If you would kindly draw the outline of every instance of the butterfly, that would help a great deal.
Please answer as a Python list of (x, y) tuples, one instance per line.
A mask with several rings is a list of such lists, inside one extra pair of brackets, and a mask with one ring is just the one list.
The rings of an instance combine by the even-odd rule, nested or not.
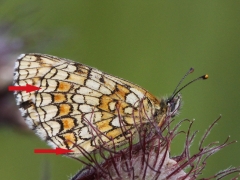
[(20, 55), (15, 63), (14, 78), (13, 86), (19, 86), (32, 85), (41, 88), (37, 91), (30, 92), (20, 91), (14, 92), (17, 104), (22, 115), (29, 128), (33, 130), (38, 136), (49, 144), (53, 148), (61, 148), (73, 150), (69, 155), (76, 156), (82, 156), (82, 149), (90, 153), (95, 150), (101, 145), (108, 147), (115, 146), (120, 146), (127, 143), (127, 138), (136, 133), (138, 125), (148, 123), (153, 119), (160, 127), (166, 118), (175, 116), (181, 104), (181, 96), (177, 93), (166, 99), (158, 99), (146, 90), (128, 81), (108, 74), (89, 66), (66, 59), (44, 54), (29, 53)]

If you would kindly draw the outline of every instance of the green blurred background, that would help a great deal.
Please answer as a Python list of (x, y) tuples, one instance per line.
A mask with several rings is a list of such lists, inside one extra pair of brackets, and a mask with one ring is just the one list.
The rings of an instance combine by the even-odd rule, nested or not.
[[(14, 62), (19, 53), (35, 52), (54, 55), (78, 61), (116, 76), (121, 77), (142, 86), (158, 97), (170, 95), (185, 72), (191, 67), (195, 67), (195, 72), (188, 77), (186, 81), (207, 73), (209, 74), (209, 80), (197, 82), (182, 91), (184, 104), (177, 121), (186, 118), (195, 119), (193, 130), (201, 130), (193, 145), (197, 146), (200, 138), (210, 124), (222, 113), (222, 118), (208, 138), (206, 142), (218, 141), (222, 142), (231, 134), (231, 140), (240, 140), (239, 130), (240, 126), (240, 120), (239, 116), (240, 102), (239, 92), (240, 88), (240, 1), (232, 0), (225, 1), (221, 0), (203, 1), (161, 1), (155, 0), (149, 1), (123, 0), (119, 1), (93, 0), (63, 1), (55, 0), (49, 1), (45, 0), (39, 1), (19, 0), (21, 1), (8, 0), (10, 1), (1, 1), (0, 12), (0, 23), (8, 22), (11, 28), (5, 33), (0, 35), (9, 38), (12, 43), (16, 39), (24, 42), (18, 50), (12, 51), (9, 61)], [(48, 146), (32, 133), (27, 132), (21, 128), (14, 127), (5, 122), (0, 127), (0, 179), (16, 180), (31, 179), (48, 180), (65, 180), (76, 173), (83, 165), (72, 159), (51, 155), (33, 155), (33, 148), (48, 148)], [(227, 167), (240, 165), (240, 143), (235, 143), (219, 152), (210, 158), (203, 177), (208, 177)], [(179, 137), (179, 141), (175, 141), (172, 146), (172, 154), (175, 155), (182, 150), (183, 143)], [(6, 114), (14, 112), (5, 111)], [(15, 107), (14, 102), (10, 105)]]

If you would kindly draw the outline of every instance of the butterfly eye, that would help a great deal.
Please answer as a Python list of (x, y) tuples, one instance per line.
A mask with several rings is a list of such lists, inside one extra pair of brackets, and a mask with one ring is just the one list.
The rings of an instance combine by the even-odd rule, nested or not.
[(177, 114), (181, 104), (181, 95), (179, 94), (173, 98), (169, 98), (167, 101), (167, 104), (169, 108), (169, 116), (173, 117), (177, 115), (175, 114)]

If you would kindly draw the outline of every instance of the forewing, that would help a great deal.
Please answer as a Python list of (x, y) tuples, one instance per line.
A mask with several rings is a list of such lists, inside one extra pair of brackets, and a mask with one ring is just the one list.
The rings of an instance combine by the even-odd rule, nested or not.
[(136, 131), (136, 126), (141, 122), (145, 123), (148, 117), (151, 117), (159, 108), (159, 101), (153, 96), (145, 90), (140, 87), (122, 79), (109, 75), (91, 67), (65, 59), (47, 55), (37, 54), (22, 54), (15, 63), (14, 82), (14, 86), (24, 86), (28, 84), (42, 88), (40, 90), (28, 93), (21, 91), (15, 92), (16, 101), (25, 120), (29, 127), (35, 131), (42, 139), (48, 142), (53, 148), (58, 147), (70, 149), (74, 150), (74, 154), (82, 154), (77, 146), (89, 152), (94, 151), (99, 143), (111, 144), (113, 140), (115, 145), (119, 145), (124, 143), (126, 136)]

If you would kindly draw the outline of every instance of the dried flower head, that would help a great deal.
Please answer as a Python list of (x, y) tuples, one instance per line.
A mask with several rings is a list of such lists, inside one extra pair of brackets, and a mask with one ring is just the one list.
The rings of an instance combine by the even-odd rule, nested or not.
[[(128, 143), (124, 149), (119, 149), (115, 146), (107, 148), (104, 144), (96, 148), (99, 149), (92, 154), (79, 147), (82, 153), (87, 160), (86, 161), (73, 157), (75, 159), (86, 165), (85, 167), (78, 172), (71, 180), (91, 180), (95, 179), (98, 180), (105, 179), (109, 180), (136, 179), (140, 180), (144, 179), (153, 180), (160, 180), (164, 179), (175, 180), (184, 180), (182, 179), (191, 180), (198, 178), (201, 175), (207, 164), (207, 159), (221, 149), (235, 142), (235, 141), (230, 142), (228, 137), (225, 142), (221, 144), (214, 142), (203, 147), (204, 142), (215, 124), (220, 120), (220, 117), (212, 123), (203, 136), (199, 144), (198, 152), (192, 155), (190, 153), (190, 148), (197, 133), (197, 131), (191, 134), (191, 129), (193, 121), (186, 119), (181, 121), (177, 124), (173, 126), (173, 121), (170, 121), (170, 117), (166, 117), (164, 124), (160, 127), (158, 127), (153, 118), (149, 118), (149, 124), (142, 124), (137, 127), (137, 141), (134, 135), (133, 135), (125, 139)], [(183, 152), (178, 156), (170, 157), (170, 149), (172, 141), (180, 134), (183, 133), (186, 135)], [(230, 168), (217, 173), (211, 177), (201, 178), (206, 180), (211, 179), (220, 179), (236, 172), (240, 172), (240, 167), (236, 168)], [(179, 127), (184, 123), (189, 123), (187, 131), (179, 131)]]

